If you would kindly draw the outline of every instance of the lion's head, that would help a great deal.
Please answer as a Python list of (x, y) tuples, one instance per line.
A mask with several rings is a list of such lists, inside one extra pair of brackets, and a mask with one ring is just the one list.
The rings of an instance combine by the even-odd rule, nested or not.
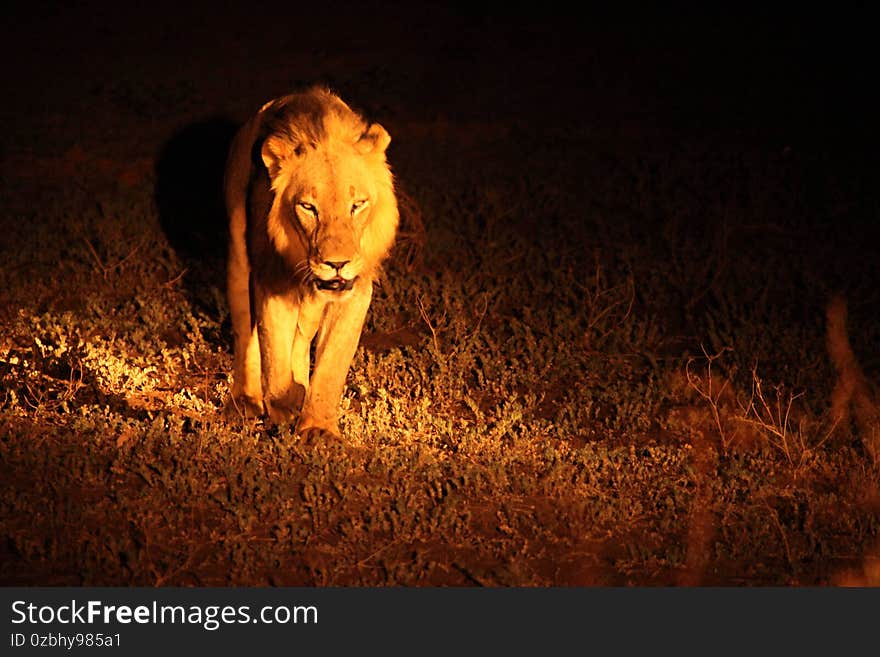
[(384, 154), (391, 138), (381, 125), (369, 124), (334, 94), (322, 88), (314, 88), (304, 93), (287, 96), (271, 102), (263, 108), (262, 137), (256, 144), (255, 153), (266, 170), (274, 197), (267, 222), (269, 236), (275, 248), (302, 280), (325, 292), (340, 293), (351, 289), (358, 277), (376, 277), (381, 262), (391, 248), (398, 222), (398, 212), (392, 177)]

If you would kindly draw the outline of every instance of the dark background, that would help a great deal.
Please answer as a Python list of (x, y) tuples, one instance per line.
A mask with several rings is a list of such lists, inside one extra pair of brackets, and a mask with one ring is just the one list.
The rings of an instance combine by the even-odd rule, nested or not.
[(747, 3), (720, 10), (644, 7), (628, 2), (605, 11), (546, 4), (532, 10), (486, 3), (328, 3), (311, 10), (302, 3), (193, 3), (151, 2), (133, 9), (124, 3), (72, 2), (68, 3), (14, 3), (4, 17), (4, 134), (15, 145), (36, 128), (57, 138), (48, 148), (66, 148), (67, 142), (92, 136), (78, 111), (89, 107), (88, 121), (100, 122), (106, 147), (126, 136), (129, 150), (149, 149), (164, 116), (141, 116), (123, 123), (111, 106), (100, 106), (110, 88), (116, 104), (137, 106), (138, 94), (165, 94), (168, 113), (179, 116), (185, 102), (192, 111), (238, 112), (301, 84), (324, 80), (388, 121), (405, 118), (465, 120), (520, 119), (525, 130), (560, 121), (605, 136), (638, 133), (673, 139), (678, 132), (704, 133), (731, 140), (765, 138), (786, 146), (823, 140), (839, 148), (859, 150), (876, 135), (874, 93), (876, 57), (867, 10), (850, 7), (757, 9)]

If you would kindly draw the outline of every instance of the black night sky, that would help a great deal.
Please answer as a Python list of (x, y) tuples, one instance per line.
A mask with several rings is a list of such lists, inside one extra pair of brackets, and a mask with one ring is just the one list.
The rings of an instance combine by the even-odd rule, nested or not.
[[(75, 110), (84, 110), (109, 87), (117, 96), (166, 93), (168, 112), (232, 111), (299, 85), (322, 80), (352, 93), (371, 88), (367, 110), (428, 121), (441, 116), (451, 121), (513, 119), (534, 130), (549, 122), (567, 122), (600, 135), (671, 139), (682, 133), (709, 135), (721, 141), (763, 139), (789, 146), (819, 142), (825, 146), (859, 151), (876, 135), (872, 76), (876, 62), (867, 12), (844, 9), (753, 9), (750, 2), (736, 9), (700, 10), (646, 8), (627, 3), (612, 10), (571, 11), (553, 3), (537, 11), (482, 3), (340, 3), (310, 11), (282, 3), (149, 3), (135, 9), (122, 3), (77, 2), (69, 3), (20, 3), (8, 11), (4, 34), (5, 139), (17, 143), (35, 129), (59, 133), (47, 148), (64, 149), (86, 129)], [(107, 142), (123, 136), (108, 131), (128, 129), (134, 149), (147, 147), (151, 126), (161, 122), (162, 116), (144, 116), (140, 123), (124, 127), (95, 101), (88, 118), (105, 123)], [(384, 103), (371, 97), (379, 87), (387, 94)]]

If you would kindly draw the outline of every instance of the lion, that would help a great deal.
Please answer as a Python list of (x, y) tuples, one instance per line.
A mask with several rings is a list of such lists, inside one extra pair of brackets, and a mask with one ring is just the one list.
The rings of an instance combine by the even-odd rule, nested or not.
[[(234, 340), (232, 407), (249, 418), (265, 414), (276, 424), (294, 424), (295, 433), (304, 438), (326, 435), (340, 439), (338, 408), (372, 297), (373, 286), (394, 243), (399, 217), (393, 177), (385, 155), (391, 138), (383, 126), (367, 121), (327, 88), (316, 87), (267, 102), (238, 132), (231, 145), (225, 172), (224, 191), (230, 234), (227, 287)], [(314, 364), (310, 356), (314, 341)]]

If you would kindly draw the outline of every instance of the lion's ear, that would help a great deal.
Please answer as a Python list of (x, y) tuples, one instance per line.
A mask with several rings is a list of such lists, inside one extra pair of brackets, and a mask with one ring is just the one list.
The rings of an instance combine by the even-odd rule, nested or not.
[(370, 152), (380, 154), (385, 152), (391, 140), (389, 133), (379, 123), (373, 123), (368, 128), (361, 136), (355, 145), (359, 152), (365, 154)]
[(298, 148), (288, 140), (274, 135), (270, 135), (263, 142), (261, 149), (261, 158), (271, 177), (275, 177), (281, 169), (283, 162), (291, 158), (298, 153)]

